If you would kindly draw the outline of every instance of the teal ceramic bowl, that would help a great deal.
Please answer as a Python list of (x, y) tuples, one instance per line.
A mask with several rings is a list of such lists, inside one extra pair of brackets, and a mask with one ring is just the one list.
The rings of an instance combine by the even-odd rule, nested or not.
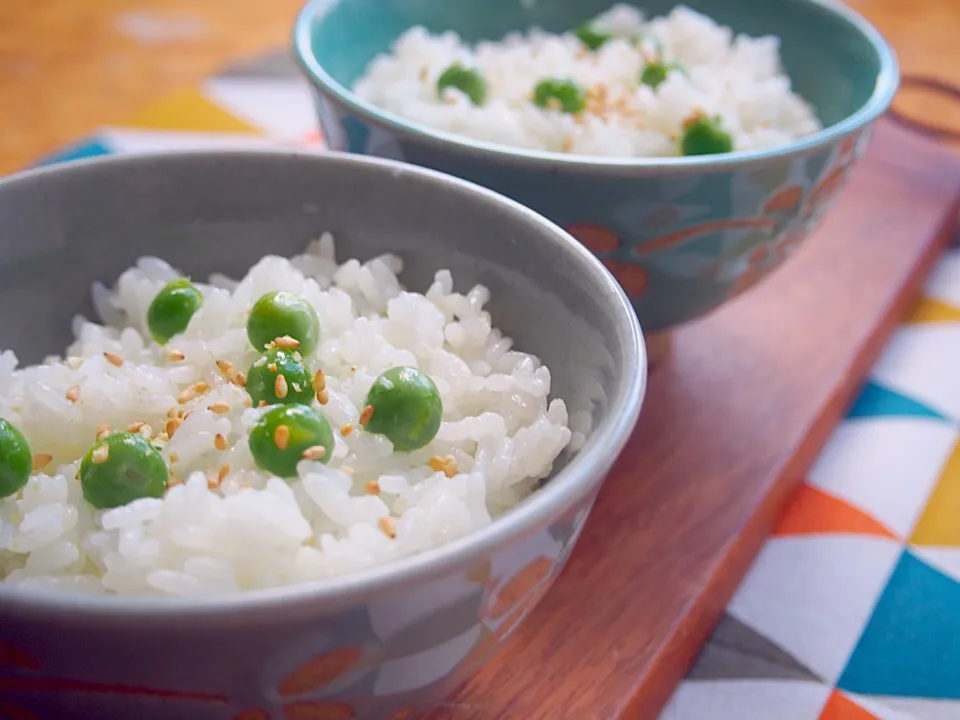
[[(362, 101), (349, 90), (377, 54), (389, 51), (394, 41), (413, 24), (435, 31), (453, 30), (472, 43), (536, 25), (553, 32), (567, 31), (612, 6), (612, 0), (487, 0), (478, 3), (447, 0), (312, 0), (302, 10), (294, 31), (295, 55), (314, 88), (320, 123), (332, 149), (390, 157), (471, 180), (517, 200), (558, 223), (597, 254), (626, 290), (646, 332), (663, 331), (707, 312), (759, 282), (798, 247), (834, 200), (867, 144), (874, 122), (889, 107), (900, 79), (894, 52), (871, 25), (844, 5), (829, 0), (693, 0), (685, 4), (744, 34), (779, 36), (784, 65), (796, 91), (813, 105), (825, 129), (791, 144), (767, 150), (688, 158), (593, 158), (532, 151), (476, 141), (415, 124)], [(671, 0), (632, 1), (649, 17), (666, 14), (677, 4)]]

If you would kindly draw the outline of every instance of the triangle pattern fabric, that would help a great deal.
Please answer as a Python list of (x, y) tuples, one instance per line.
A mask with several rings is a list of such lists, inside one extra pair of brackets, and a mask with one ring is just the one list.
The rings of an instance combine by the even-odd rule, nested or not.
[(867, 382), (847, 414), (847, 419), (882, 416), (921, 417), (944, 419), (942, 414), (919, 402), (898, 392), (886, 388), (874, 382)]
[(960, 441), (954, 447), (952, 452), (942, 470), (924, 511), (914, 528), (910, 542), (915, 545), (950, 546), (960, 547)]
[(733, 616), (726, 613), (715, 629), (710, 639), (703, 649), (687, 677), (692, 680), (750, 679), (805, 680), (821, 681), (816, 674), (779, 646)]
[(960, 307), (960, 249), (951, 249), (944, 252), (925, 283), (924, 296), (937, 299), (955, 307)]
[(866, 695), (911, 696), (960, 700), (960, 583), (924, 563), (909, 551), (905, 551), (884, 590), (864, 631), (837, 684), (838, 689)]
[(955, 420), (960, 418), (960, 384), (954, 381), (956, 370), (960, 365), (960, 324), (953, 323), (904, 325), (893, 333), (870, 375), (874, 381), (913, 398), (919, 402)]
[(930, 418), (904, 417), (885, 417), (844, 421), (836, 429), (807, 475), (808, 483), (860, 509), (902, 538), (907, 537), (913, 529), (937, 482), (944, 464), (957, 442), (957, 431), (952, 425)]
[(832, 684), (842, 671), (870, 616), (878, 596), (895, 566), (902, 549), (899, 542), (880, 537), (853, 535), (797, 536), (773, 538), (767, 542), (747, 576), (728, 605), (727, 612), (771, 641), (827, 682)]
[(960, 309), (934, 298), (925, 298), (919, 300), (905, 321), (909, 324), (960, 322)]
[(869, 698), (859, 698), (860, 702), (866, 705), (871, 701), (882, 704), (882, 708), (878, 708), (878, 716), (883, 720), (957, 720), (960, 716), (960, 701), (913, 697), (873, 697)]
[(111, 154), (114, 150), (100, 137), (93, 137), (79, 143), (72, 145), (45, 157), (34, 163), (35, 167), (55, 164), (65, 162), (102, 156)]
[(882, 524), (868, 514), (844, 501), (820, 489), (804, 484), (799, 489), (773, 531), (773, 536), (812, 535), (831, 533), (840, 534), (861, 534), (896, 539), (895, 535)]
[(728, 680), (711, 682), (697, 681), (684, 681), (678, 688), (658, 720), (816, 720), (831, 691), (827, 685), (807, 681)]
[(835, 690), (829, 698), (820, 715), (819, 720), (882, 720), (875, 715), (855, 702), (845, 695)]
[(221, 133), (243, 133), (260, 134), (258, 129), (221, 108), (198, 91), (191, 89), (170, 96), (135, 115), (121, 125), (126, 127), (155, 130), (178, 130)]

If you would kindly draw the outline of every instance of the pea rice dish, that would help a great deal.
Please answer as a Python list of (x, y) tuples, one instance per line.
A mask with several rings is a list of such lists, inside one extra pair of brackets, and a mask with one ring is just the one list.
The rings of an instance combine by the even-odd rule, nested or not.
[(469, 46), (454, 32), (432, 34), (419, 25), (408, 30), (395, 43), (391, 53), (377, 56), (352, 88), (359, 98), (405, 119), (441, 131), (500, 145), (585, 156), (654, 157), (705, 155), (776, 147), (819, 131), (822, 126), (809, 103), (792, 91), (791, 81), (782, 69), (778, 38), (737, 35), (706, 16), (681, 5), (665, 16), (646, 20), (638, 8), (622, 4), (563, 34), (552, 34), (537, 28)]
[(481, 286), (457, 293), (451, 273), (440, 269), (424, 295), (401, 286), (402, 259), (392, 255), (336, 263), (333, 238), (327, 233), (294, 258), (264, 257), (240, 281), (216, 274), (206, 284), (186, 277), (160, 259), (145, 256), (121, 275), (113, 288), (95, 285), (92, 299), (103, 324), (74, 318), (75, 339), (64, 356), (20, 369), (13, 350), (0, 353), (0, 579), (10, 585), (81, 594), (207, 596), (314, 581), (378, 565), (431, 548), (486, 526), (537, 488), (563, 450), (583, 445), (584, 433), (572, 431), (563, 399), (551, 398), (551, 372), (537, 357), (513, 349), (484, 308), (490, 292)]

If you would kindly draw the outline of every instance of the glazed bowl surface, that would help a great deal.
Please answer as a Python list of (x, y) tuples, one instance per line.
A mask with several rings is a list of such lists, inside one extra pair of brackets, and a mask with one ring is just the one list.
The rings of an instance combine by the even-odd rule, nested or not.
[(485, 662), (549, 588), (572, 551), (601, 484), (637, 422), (647, 376), (643, 339), (627, 297), (595, 258), (558, 227), (529, 210), (490, 191), (441, 174), (387, 161), (346, 155), (269, 152), (199, 152), (160, 156), (119, 157), (67, 163), (0, 180), (0, 304), (0, 346), (14, 350), (21, 364), (37, 363), (69, 345), (74, 314), (95, 318), (90, 292), (93, 282), (111, 283), (141, 256), (155, 254), (197, 279), (216, 272), (239, 276), (266, 254), (293, 255), (325, 230), (335, 234), (340, 260), (397, 253), (406, 264), (401, 279), (409, 289), (424, 292), (438, 269), (450, 268), (459, 288), (481, 283), (490, 288), (493, 321), (552, 368), (553, 394), (590, 419), (589, 438), (579, 451), (563, 455), (542, 488), (484, 529), (421, 554), (321, 583), (202, 599), (66, 595), (0, 585), (0, 715), (13, 718), (188, 720), (301, 720), (305, 718), (410, 718), (426, 711)]
[[(465, 41), (494, 40), (535, 25), (551, 32), (566, 32), (611, 7), (611, 0), (488, 0), (480, 4), (442, 0), (312, 0), (302, 9), (293, 36), (294, 53), (314, 91), (319, 120), (329, 145), (335, 149), (400, 159), (470, 180), (515, 199), (566, 228), (597, 255), (622, 283), (647, 334), (671, 328), (708, 312), (751, 287), (778, 267), (807, 237), (831, 205), (867, 145), (875, 120), (890, 106), (900, 75), (893, 50), (870, 24), (842, 3), (831, 0), (696, 0), (684, 4), (743, 34), (778, 36), (784, 67), (796, 91), (813, 105), (825, 129), (803, 139), (771, 149), (709, 156), (658, 158), (593, 158), (526, 150), (472, 140), (413, 123), (361, 100), (350, 89), (376, 55), (390, 51), (393, 42), (407, 29), (418, 24), (433, 32), (456, 31)], [(629, 0), (649, 17), (666, 14), (677, 4), (671, 0)]]

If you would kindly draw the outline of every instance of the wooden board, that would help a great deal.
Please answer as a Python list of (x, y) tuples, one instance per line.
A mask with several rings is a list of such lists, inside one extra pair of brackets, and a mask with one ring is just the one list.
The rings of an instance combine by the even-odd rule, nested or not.
[(782, 509), (853, 398), (889, 334), (908, 309), (945, 242), (955, 233), (960, 203), (960, 158), (924, 139), (883, 123), (840, 201), (813, 238), (772, 278), (720, 311), (675, 333), (671, 354), (653, 371), (639, 427), (602, 491), (579, 545), (560, 579), (487, 669), (467, 683), (433, 719), (603, 720), (655, 718), (697, 653)]

